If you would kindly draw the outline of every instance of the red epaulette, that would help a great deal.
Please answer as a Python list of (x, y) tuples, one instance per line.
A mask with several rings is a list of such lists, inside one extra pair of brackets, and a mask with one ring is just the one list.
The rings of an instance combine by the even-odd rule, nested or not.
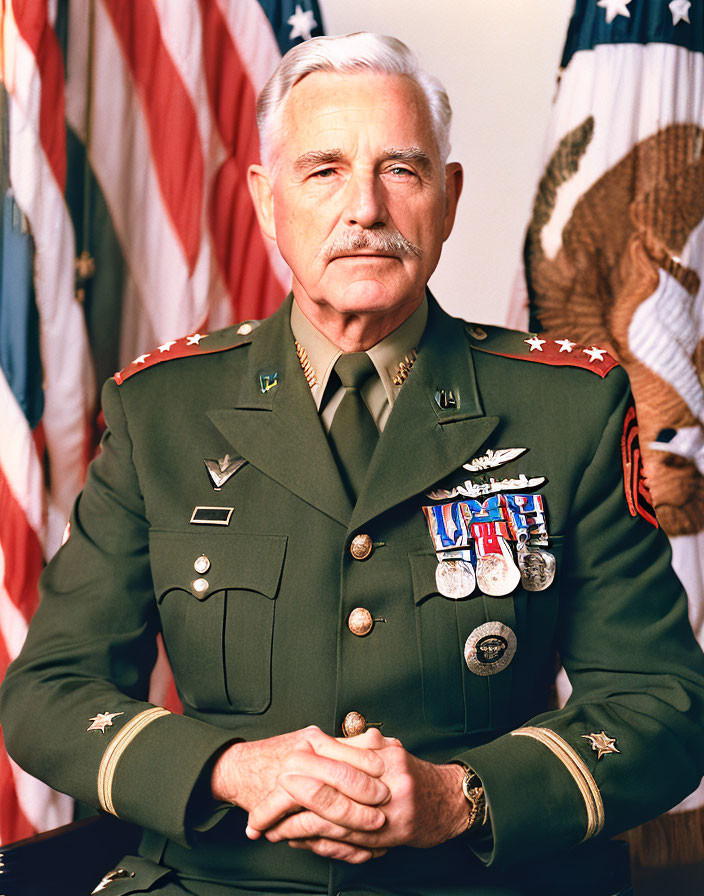
[(471, 324), (467, 324), (466, 329), (471, 340), (472, 348), (483, 352), (519, 360), (526, 360), (548, 365), (578, 367), (595, 373), (603, 378), (620, 363), (607, 350), (594, 345), (587, 346), (566, 338), (554, 339), (545, 335), (524, 333), (499, 327)]
[(139, 356), (113, 376), (119, 386), (135, 374), (163, 362), (191, 356), (218, 353), (250, 342), (249, 336), (259, 323), (258, 321), (246, 321), (238, 326), (236, 330), (232, 328), (210, 334), (195, 333), (176, 340), (169, 340), (151, 351)]

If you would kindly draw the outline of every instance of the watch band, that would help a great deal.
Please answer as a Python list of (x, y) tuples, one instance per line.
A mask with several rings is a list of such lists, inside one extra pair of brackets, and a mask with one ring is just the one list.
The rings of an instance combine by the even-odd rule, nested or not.
[(473, 769), (467, 765), (462, 782), (462, 792), (468, 804), (469, 813), (466, 833), (475, 833), (481, 830), (486, 823), (488, 810), (482, 781)]

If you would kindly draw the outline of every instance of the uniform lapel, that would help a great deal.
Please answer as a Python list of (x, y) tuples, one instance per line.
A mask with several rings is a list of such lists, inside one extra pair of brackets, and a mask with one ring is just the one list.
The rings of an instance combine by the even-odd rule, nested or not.
[[(416, 362), (394, 405), (373, 457), (367, 478), (353, 513), (350, 528), (357, 528), (395, 505), (424, 491), (456, 470), (474, 454), (496, 428), (498, 417), (485, 417), (478, 391), (471, 351), (461, 323), (450, 318), (431, 300), (427, 327), (420, 345)], [(440, 409), (435, 397), (436, 391), (451, 389), (460, 400), (457, 408)]]
[[(276, 313), (257, 328), (249, 352), (247, 371), (241, 381), (239, 394), (234, 407), (210, 412), (210, 419), (241, 455), (254, 466), (305, 501), (347, 527), (352, 508), (343, 486), (309, 388), (298, 361), (290, 328), (290, 297)], [(276, 385), (263, 392), (259, 377), (276, 374)]]

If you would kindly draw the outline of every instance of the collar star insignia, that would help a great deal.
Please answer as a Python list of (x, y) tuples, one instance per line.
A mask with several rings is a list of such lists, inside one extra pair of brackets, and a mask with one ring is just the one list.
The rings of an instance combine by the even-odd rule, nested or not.
[(630, 19), (630, 13), (627, 7), (633, 0), (598, 0), (597, 6), (606, 9), (606, 23), (609, 24), (614, 20), (616, 16), (621, 15)]
[(287, 19), (287, 23), (291, 26), (291, 31), (289, 36), (289, 40), (293, 40), (300, 37), (304, 40), (309, 40), (317, 24), (312, 11), (309, 9), (304, 11), (300, 4), (296, 4), (294, 14)]
[(175, 340), (170, 340), (157, 347), (160, 353), (168, 352), (175, 343)]
[(86, 731), (98, 730), (105, 734), (105, 728), (113, 726), (113, 719), (125, 713), (121, 712), (118, 712), (116, 713), (99, 713), (94, 717), (90, 719), (91, 723), (92, 723)]
[(576, 347), (576, 343), (571, 341), (568, 339), (559, 339), (554, 342), (560, 346), (560, 353), (566, 352), (570, 354), (575, 347)]
[(200, 341), (204, 336), (198, 333), (187, 336), (187, 346), (195, 345), (199, 345)]
[(543, 352), (542, 346), (546, 343), (546, 340), (538, 338), (540, 337), (536, 335), (529, 339), (523, 340), (525, 344), (529, 345), (531, 352), (536, 350)]
[(673, 0), (668, 4), (672, 15), (673, 21), (673, 25), (677, 25), (681, 21), (691, 24), (689, 17), (689, 10), (691, 6), (690, 0)]
[(144, 364), (151, 353), (147, 353), (141, 355), (135, 359), (133, 363), (136, 364)]
[(604, 356), (606, 353), (606, 349), (601, 349), (595, 346), (590, 346), (592, 347), (583, 349), (583, 353), (587, 354), (590, 359), (590, 363), (596, 361), (600, 361), (604, 360)]
[(592, 748), (597, 754), (597, 761), (601, 759), (604, 755), (611, 753), (620, 753), (616, 746), (616, 739), (609, 737), (603, 729), (601, 733), (594, 733), (587, 735), (582, 735), (582, 738), (587, 739), (590, 743)]

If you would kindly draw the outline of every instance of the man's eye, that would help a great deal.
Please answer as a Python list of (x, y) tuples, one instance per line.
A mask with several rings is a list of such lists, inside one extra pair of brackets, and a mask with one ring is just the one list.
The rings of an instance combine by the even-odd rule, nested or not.
[(331, 168), (326, 168), (312, 172), (312, 177), (321, 178), (327, 178), (335, 173), (335, 169)]
[(390, 167), (389, 172), (395, 176), (406, 177), (410, 177), (414, 176), (414, 172), (411, 170), (403, 166), (395, 166), (391, 168)]

